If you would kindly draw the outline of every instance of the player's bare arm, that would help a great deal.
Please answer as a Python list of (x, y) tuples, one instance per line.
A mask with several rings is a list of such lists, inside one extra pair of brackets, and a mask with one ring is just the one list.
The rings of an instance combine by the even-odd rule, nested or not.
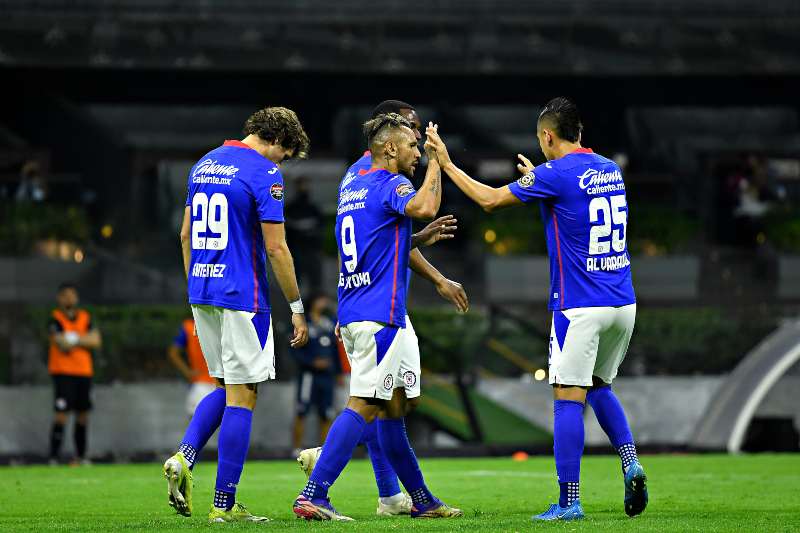
[(78, 341), (78, 346), (89, 349), (100, 349), (102, 346), (102, 338), (101, 334), (99, 330), (95, 328), (96, 329), (92, 329), (85, 334), (81, 336)]
[(180, 238), (184, 268), (186, 277), (188, 278), (189, 266), (191, 262), (191, 207), (186, 205), (180, 233)]
[(468, 311), (469, 307), (469, 301), (465, 291), (460, 283), (450, 280), (440, 273), (440, 271), (424, 258), (421, 252), (417, 249), (413, 249), (409, 255), (409, 267), (416, 273), (434, 284), (440, 296), (454, 305), (458, 311), (464, 313)]
[(462, 192), (487, 212), (510, 206), (523, 204), (517, 197), (512, 194), (508, 186), (495, 188), (482, 183), (472, 178), (452, 162), (445, 144), (441, 142), (436, 145), (437, 156), (441, 166), (444, 171)]
[(437, 132), (438, 126), (430, 122), (426, 132), (427, 139), (425, 145), (425, 149), (429, 157), (425, 178), (422, 185), (414, 197), (408, 203), (405, 208), (405, 214), (410, 217), (416, 219), (428, 220), (436, 216), (440, 206), (442, 189), (441, 178), (441, 168), (435, 155), (437, 143), (442, 143)]
[[(275, 223), (261, 222), (262, 230), (267, 255), (279, 286), (287, 302), (294, 302), (300, 299), (300, 294), (296, 278), (292, 255), (285, 240), (285, 228), (283, 223)], [(293, 337), (290, 341), (291, 347), (303, 347), (308, 341), (308, 329), (304, 314), (292, 312), (292, 323), (294, 328)]]
[(452, 215), (445, 215), (437, 219), (429, 224), (419, 232), (412, 235), (411, 242), (411, 248), (413, 249), (418, 247), (429, 246), (441, 240), (450, 239), (454, 237), (454, 233), (457, 229), (457, 219)]

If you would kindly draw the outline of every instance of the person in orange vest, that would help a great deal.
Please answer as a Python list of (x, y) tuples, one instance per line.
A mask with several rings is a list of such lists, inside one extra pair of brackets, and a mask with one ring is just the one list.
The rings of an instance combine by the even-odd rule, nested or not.
[[(190, 384), (186, 400), (186, 410), (191, 419), (199, 402), (216, 387), (214, 380), (209, 374), (206, 362), (198, 338), (195, 333), (195, 326), (193, 318), (187, 318), (182, 321), (181, 327), (172, 344), (168, 347), (167, 354), (170, 361)], [(186, 355), (185, 360), (181, 352), (185, 351)]]
[(71, 464), (89, 464), (86, 454), (87, 444), (87, 430), (91, 400), (90, 396), (93, 373), (92, 351), (101, 348), (102, 340), (100, 332), (95, 326), (88, 311), (78, 308), (79, 298), (77, 287), (70, 283), (64, 283), (59, 286), (56, 296), (57, 308), (53, 310), (48, 328), (50, 341), (48, 363), (48, 370), (53, 379), (54, 387), (54, 406), (55, 414), (50, 437), (50, 464), (57, 464), (64, 435), (64, 428), (69, 412), (75, 412), (74, 439), (76, 457)]

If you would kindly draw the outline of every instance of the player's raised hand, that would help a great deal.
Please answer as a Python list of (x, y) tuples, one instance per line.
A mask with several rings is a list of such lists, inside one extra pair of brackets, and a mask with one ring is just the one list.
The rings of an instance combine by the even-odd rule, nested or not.
[(460, 283), (444, 278), (436, 285), (437, 291), (441, 297), (455, 305), (458, 312), (465, 313), (469, 310), (469, 302), (468, 297), (463, 287)]
[(290, 339), (290, 346), (293, 348), (298, 348), (307, 344), (308, 340), (308, 327), (303, 313), (293, 313), (291, 319), (294, 330), (292, 339)]
[(441, 240), (450, 239), (454, 237), (454, 233), (458, 229), (457, 220), (453, 215), (445, 215), (438, 218), (429, 224), (414, 236), (414, 240), (419, 247), (432, 245)]
[(524, 175), (530, 173), (534, 168), (534, 166), (528, 158), (521, 154), (517, 154), (521, 162), (521, 163), (516, 165), (520, 173)]

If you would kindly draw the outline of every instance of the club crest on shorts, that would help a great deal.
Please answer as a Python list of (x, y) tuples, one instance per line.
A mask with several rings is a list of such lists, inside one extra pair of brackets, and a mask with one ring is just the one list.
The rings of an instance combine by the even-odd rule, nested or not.
[(392, 390), (393, 386), (393, 382), (394, 380), (393, 375), (389, 374), (385, 376), (385, 378), (383, 383), (384, 387), (387, 391)]
[(407, 387), (412, 387), (416, 384), (417, 378), (416, 374), (411, 370), (407, 371), (403, 374), (403, 378), (404, 382)]
[(413, 186), (407, 183), (400, 183), (396, 188), (396, 193), (399, 197), (403, 197), (407, 196), (413, 192), (414, 192)]
[(525, 188), (530, 188), (534, 185), (535, 181), (535, 174), (531, 171), (518, 179), (517, 182), (520, 187)]
[(275, 200), (279, 201), (283, 201), (284, 192), (284, 188), (282, 184), (277, 182), (272, 184), (270, 188), (270, 194)]

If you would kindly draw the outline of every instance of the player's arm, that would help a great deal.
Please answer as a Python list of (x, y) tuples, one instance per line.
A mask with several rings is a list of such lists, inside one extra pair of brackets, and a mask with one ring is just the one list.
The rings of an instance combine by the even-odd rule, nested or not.
[(412, 249), (409, 255), (409, 267), (417, 274), (434, 284), (440, 296), (454, 305), (459, 312), (467, 312), (469, 308), (469, 303), (467, 295), (461, 284), (448, 279), (429, 262), (424, 257), (418, 249)]
[(445, 144), (440, 140), (435, 146), (438, 159), (443, 170), (461, 191), (487, 212), (514, 205), (522, 205), (522, 201), (515, 196), (507, 186), (495, 188), (479, 182), (475, 180), (454, 164), (450, 158)]
[(78, 341), (78, 345), (85, 348), (90, 349), (100, 349), (102, 346), (102, 336), (100, 332), (97, 328), (91, 328), (88, 332), (80, 337)]
[(61, 351), (68, 352), (72, 346), (67, 341), (62, 326), (55, 318), (51, 318), (48, 327), (49, 339), (51, 343), (55, 343)]
[(441, 177), (441, 168), (435, 154), (436, 141), (440, 142), (437, 131), (438, 126), (429, 123), (426, 133), (427, 138), (425, 146), (425, 150), (428, 155), (428, 164), (424, 181), (422, 185), (415, 195), (405, 206), (405, 215), (415, 219), (429, 220), (435, 217), (440, 207), (442, 190)]
[(185, 361), (182, 355), (182, 351), (180, 347), (174, 344), (168, 346), (167, 353), (168, 358), (172, 364), (181, 374), (187, 381), (191, 381), (194, 375), (194, 372)]
[(267, 254), (278, 284), (285, 298), (292, 308), (292, 323), (294, 327), (294, 335), (290, 342), (291, 347), (302, 347), (308, 342), (308, 329), (304, 315), (292, 257), (285, 238), (285, 228), (283, 223), (271, 222), (262, 222), (261, 226)]
[(184, 215), (180, 232), (180, 238), (182, 255), (186, 277), (188, 278), (188, 272), (191, 259), (191, 206), (186, 206), (185, 208)]

